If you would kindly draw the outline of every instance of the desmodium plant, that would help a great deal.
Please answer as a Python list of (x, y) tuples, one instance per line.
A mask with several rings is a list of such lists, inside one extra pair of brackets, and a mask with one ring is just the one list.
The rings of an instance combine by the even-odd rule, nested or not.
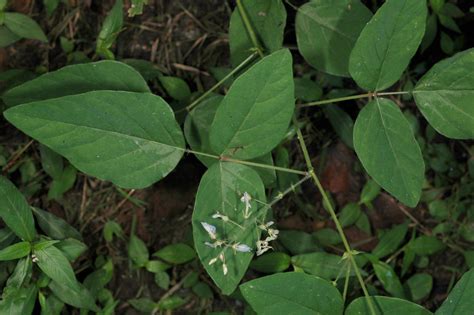
[[(405, 223), (384, 234), (386, 241), (369, 255), (353, 250), (342, 228), (353, 223), (364, 225), (359, 205), (370, 203), (382, 188), (410, 208), (419, 203), (425, 177), (425, 165), (422, 153), (409, 121), (392, 97), (412, 95), (421, 113), (432, 127), (442, 135), (455, 139), (474, 139), (474, 49), (465, 50), (436, 64), (421, 77), (412, 89), (403, 91), (388, 91), (402, 76), (424, 38), (428, 8), (425, 0), (388, 0), (373, 14), (362, 2), (355, 0), (313, 0), (298, 8), (295, 25), (298, 50), (310, 65), (322, 72), (353, 79), (364, 92), (322, 100), (309, 94), (308, 102), (295, 105), (295, 85), (292, 55), (283, 45), (286, 10), (281, 0), (251, 1), (237, 0), (237, 6), (231, 18), (229, 33), (232, 69), (215, 86), (194, 99), (178, 78), (166, 77), (133, 60), (126, 63), (110, 60), (67, 66), (8, 90), (1, 96), (7, 107), (3, 114), (6, 120), (29, 136), (64, 157), (81, 172), (113, 183), (122, 188), (144, 189), (162, 179), (174, 169), (185, 154), (193, 154), (208, 168), (200, 181), (193, 212), (192, 223), (195, 249), (204, 268), (223, 294), (230, 295), (237, 289), (253, 258), (271, 250), (281, 233), (272, 221), (271, 207), (306, 181), (311, 181), (321, 194), (325, 207), (336, 225), (337, 235), (319, 234), (320, 239), (338, 238), (345, 248), (342, 257), (321, 252), (292, 256), (291, 261), (298, 272), (279, 273), (240, 284), (241, 294), (258, 314), (356, 314), (432, 314), (421, 306), (406, 299), (405, 291), (390, 265), (379, 260), (393, 253), (406, 235), (408, 227)], [(13, 300), (4, 292), (2, 308), (8, 309), (17, 297), (29, 302), (38, 290), (32, 262), (50, 281), (49, 288), (60, 301), (85, 309), (97, 310), (94, 298), (76, 279), (67, 258), (52, 235), (48, 239), (36, 233), (32, 213), (43, 213), (29, 207), (10, 182), (2, 177), (0, 181), (0, 215), (6, 224), (21, 241), (0, 251), (1, 260), (20, 259), (8, 285), (19, 292)], [(358, 99), (368, 99), (353, 125), (353, 137), (342, 136), (354, 148), (363, 167), (373, 179), (364, 189), (359, 204), (351, 204), (339, 217), (316, 172), (298, 118), (302, 109), (322, 106), (330, 119), (340, 110), (334, 103)], [(472, 270), (465, 273), (436, 314), (470, 314), (470, 300), (474, 295), (474, 278)], [(109, 59), (115, 58), (110, 49), (122, 25), (122, 1), (117, 1), (107, 19), (97, 42), (97, 53)], [(295, 137), (307, 166), (302, 170), (275, 165), (272, 153), (282, 142)], [(131, 234), (128, 254), (136, 266), (145, 268), (161, 276), (164, 269), (155, 267), (142, 243)], [(181, 106), (175, 110), (160, 96), (152, 94), (144, 78), (139, 72), (159, 79), (168, 94), (172, 95), (173, 87), (180, 86), (175, 98)], [(372, 296), (366, 283), (364, 267), (368, 262), (391, 297)], [(325, 270), (325, 278), (305, 274), (310, 259), (326, 259), (336, 272)], [(350, 279), (354, 279), (364, 295), (345, 306)], [(267, 195), (266, 188), (274, 186), (278, 173), (294, 176), (276, 193)], [(444, 248), (435, 237), (425, 236), (429, 254)], [(226, 95), (217, 94), (219, 86), (227, 84), (231, 83)], [(286, 254), (273, 258), (288, 266), (290, 259)], [(421, 238), (415, 238), (410, 248), (420, 251)], [(76, 303), (58, 292), (74, 293)], [(430, 282), (422, 276), (410, 281)], [(257, 270), (262, 261), (257, 259), (254, 266)], [(273, 265), (273, 270), (282, 271), (286, 269)], [(285, 159), (285, 153), (279, 152), (280, 159)], [(184, 134), (179, 124), (184, 121)]]

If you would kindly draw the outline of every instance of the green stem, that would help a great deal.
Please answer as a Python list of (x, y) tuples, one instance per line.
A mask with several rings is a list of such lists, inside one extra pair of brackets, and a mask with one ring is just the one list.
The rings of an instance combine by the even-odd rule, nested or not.
[(187, 149), (184, 150), (184, 151), (192, 154), (199, 155), (211, 158), (225, 162), (229, 162), (250, 166), (262, 168), (271, 169), (277, 171), (285, 172), (290, 173), (301, 175), (308, 175), (308, 172), (286, 168), (270, 165), (252, 162), (229, 158), (224, 156), (219, 156), (202, 152), (195, 151)]
[(326, 104), (339, 102), (363, 98), (376, 97), (382, 96), (397, 95), (404, 95), (409, 94), (412, 92), (404, 91), (401, 91), (397, 92), (371, 92), (363, 94), (354, 95), (343, 97), (337, 98), (318, 101), (308, 103), (300, 105), (300, 107), (305, 107), (318, 106)]
[(356, 262), (354, 258), (352, 250), (350, 245), (344, 233), (344, 232), (326, 192), (322, 186), (319, 179), (315, 173), (304, 139), (295, 117), (293, 119), (296, 129), (297, 135), (307, 166), (309, 173), (312, 178), (314, 183), (322, 196), (324, 202), (327, 206), (329, 212), (335, 224), (344, 246), (346, 254), (354, 269), (357, 278), (360, 284), (367, 301), (371, 314), (375, 315), (377, 314), (370, 295), (369, 294), (366, 286)]
[(254, 31), (251, 24), (241, 0), (237, 0), (237, 7), (241, 16), (243, 22), (246, 29), (255, 49), (256, 49), (260, 57), (262, 58), (264, 57), (263, 50), (260, 45), (255, 32)]
[(190, 104), (183, 109), (176, 111), (176, 114), (185, 110), (189, 112), (190, 111), (196, 106), (204, 99), (217, 89), (227, 80), (243, 68), (257, 56), (257, 52), (254, 52), (228, 74), (208, 90)]

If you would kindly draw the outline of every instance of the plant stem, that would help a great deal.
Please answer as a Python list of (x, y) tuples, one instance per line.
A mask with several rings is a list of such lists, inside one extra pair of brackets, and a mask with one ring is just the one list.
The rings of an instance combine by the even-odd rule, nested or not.
[(356, 262), (354, 258), (352, 250), (344, 232), (326, 192), (322, 186), (319, 179), (315, 173), (304, 139), (295, 117), (293, 117), (294, 124), (296, 128), (297, 136), (300, 146), (303, 152), (304, 157), (307, 167), (312, 178), (314, 183), (322, 196), (324, 202), (327, 206), (329, 212), (335, 224), (344, 246), (346, 254), (354, 269), (357, 278), (360, 284), (366, 298), (371, 314), (375, 315), (377, 314), (374, 307), (373, 302), (369, 294), (366, 286)]
[(177, 113), (181, 112), (181, 111), (185, 110), (189, 112), (190, 111), (196, 106), (204, 99), (207, 97), (218, 88), (227, 80), (243, 68), (257, 56), (257, 52), (254, 52), (228, 74), (208, 90), (200, 96), (190, 104), (183, 109), (177, 111)]
[(230, 162), (244, 165), (257, 167), (262, 168), (271, 169), (276, 171), (280, 171), (290, 173), (301, 175), (308, 175), (308, 172), (286, 168), (270, 165), (253, 162), (249, 161), (245, 161), (236, 159), (229, 158), (224, 156), (219, 156), (202, 152), (195, 151), (187, 149), (184, 150), (184, 151), (192, 154), (199, 155), (215, 159), (221, 161), (226, 162)]
[(300, 105), (300, 107), (305, 107), (318, 106), (326, 104), (339, 102), (363, 98), (376, 97), (382, 96), (397, 95), (402, 95), (409, 94), (412, 92), (404, 91), (400, 91), (396, 92), (371, 92), (363, 94), (354, 95), (343, 97), (337, 98), (318, 101), (308, 103)]
[(237, 0), (237, 7), (241, 16), (243, 22), (246, 29), (255, 49), (256, 49), (260, 57), (262, 58), (264, 57), (263, 50), (260, 45), (255, 32), (254, 31), (251, 24), (241, 0)]

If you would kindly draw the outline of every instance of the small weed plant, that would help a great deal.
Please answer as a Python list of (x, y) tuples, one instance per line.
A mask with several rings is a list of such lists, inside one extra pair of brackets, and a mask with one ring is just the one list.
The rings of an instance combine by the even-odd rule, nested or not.
[[(450, 139), (467, 140), (474, 139), (474, 49), (459, 51), (423, 71), (407, 74), (407, 68), (418, 49), (428, 47), (430, 17), (437, 14), (455, 21), (440, 8), (421, 0), (387, 0), (374, 13), (359, 0), (313, 0), (297, 8), (278, 0), (238, 0), (230, 20), (229, 37), (231, 67), (210, 90), (192, 93), (183, 80), (163, 74), (151, 65), (135, 60), (115, 61), (111, 48), (123, 25), (123, 3), (118, 0), (105, 21), (97, 40), (96, 53), (107, 60), (68, 65), (5, 91), (2, 96), (5, 107), (3, 115), (7, 121), (43, 146), (45, 157), (65, 159), (71, 164), (52, 173), (59, 186), (50, 197), (61, 195), (76, 179), (76, 170), (126, 189), (142, 189), (157, 183), (175, 169), (184, 155), (194, 155), (208, 168), (199, 183), (192, 214), (192, 235), (195, 249), (185, 244), (174, 244), (150, 256), (145, 244), (132, 232), (129, 243), (129, 256), (135, 267), (149, 270), (162, 288), (169, 288), (169, 277), (166, 271), (172, 264), (186, 263), (197, 257), (214, 284), (224, 296), (239, 293), (257, 314), (433, 314), (417, 303), (431, 291), (432, 279), (429, 274), (419, 273), (403, 284), (400, 279), (414, 262), (444, 249), (445, 244), (434, 235), (412, 235), (409, 243), (400, 247), (409, 232), (408, 223), (401, 224), (385, 232), (375, 250), (368, 252), (353, 249), (344, 232), (345, 227), (352, 225), (371, 230), (361, 206), (373, 208), (372, 203), (382, 188), (407, 207), (418, 206), (426, 181), (425, 172), (430, 169), (412, 119), (401, 110), (413, 98), (417, 108), (434, 131)], [(29, 206), (25, 198), (6, 177), (0, 177), (0, 216), (8, 229), (2, 231), (0, 260), (14, 262), (0, 302), (0, 314), (31, 314), (38, 296), (43, 314), (55, 314), (65, 303), (87, 312), (112, 313), (117, 303), (106, 286), (114, 269), (107, 259), (96, 263), (97, 271), (82, 283), (77, 280), (71, 264), (86, 248), (79, 232), (62, 220), (43, 210)], [(300, 113), (321, 110), (325, 113), (344, 142), (354, 149), (363, 168), (371, 178), (362, 191), (359, 203), (351, 203), (338, 212), (330, 195), (324, 188), (305, 140), (308, 123)], [(278, 250), (278, 242), (302, 242), (304, 232), (290, 234), (278, 230), (272, 211), (275, 205), (289, 195), (302, 193), (301, 184), (313, 185), (321, 195), (324, 206), (336, 229), (320, 231), (314, 237), (327, 245), (343, 244), (340, 255), (323, 251), (291, 251), (292, 256)], [(287, 14), (286, 8), (296, 9), (295, 26), (298, 52), (317, 71), (357, 84), (359, 91), (343, 89), (322, 99), (312, 80), (294, 77), (293, 55), (283, 44)], [(471, 268), (464, 273), (435, 314), (469, 315), (473, 312), (474, 272)], [(25, 16), (1, 11), (0, 16), (1, 43), (4, 47), (23, 37), (46, 40), (44, 34)], [(159, 302), (136, 299), (130, 302), (134, 307), (150, 313), (181, 306), (185, 301), (169, 297)], [(284, 146), (291, 142), (297, 145), (306, 165), (297, 169), (282, 161), (288, 154)], [(364, 104), (353, 124), (347, 113), (334, 103), (360, 99)], [(156, 79), (173, 101), (172, 106), (150, 90), (147, 81)], [(120, 226), (112, 221), (105, 226), (104, 235), (107, 241), (124, 236)], [(430, 212), (445, 220), (449, 201), (429, 202)], [(242, 282), (250, 266), (271, 275)], [(396, 272), (390, 258), (395, 252), (404, 254), (402, 272)], [(140, 14), (146, 1), (132, 1), (130, 16)], [(377, 291), (367, 278), (376, 277), (385, 291)], [(32, 26), (29, 33), (19, 28), (20, 20)], [(399, 91), (399, 80), (412, 82)], [(294, 272), (282, 272), (291, 264)], [(224, 86), (228, 87), (224, 95), (219, 93)]]

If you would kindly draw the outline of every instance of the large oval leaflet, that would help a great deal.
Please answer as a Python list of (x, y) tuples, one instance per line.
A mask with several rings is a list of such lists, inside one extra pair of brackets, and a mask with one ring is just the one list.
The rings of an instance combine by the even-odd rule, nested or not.
[(0, 176), (0, 217), (11, 230), (21, 239), (27, 241), (33, 241), (36, 236), (36, 232), (35, 228), (34, 219), (29, 206), (25, 198), (9, 180), (2, 176)]
[(474, 49), (468, 49), (438, 63), (420, 79), (413, 92), (416, 103), (421, 112), (431, 125), (439, 132), (448, 137), (458, 139), (474, 139), (474, 133)]
[(56, 71), (45, 74), (33, 80), (27, 82), (6, 92), (2, 97), (3, 101), (10, 107), (15, 105), (84, 93), (92, 91), (103, 90), (125, 91), (146, 93), (150, 91), (145, 80), (136, 70), (126, 64), (115, 61), (100, 61), (98, 62), (67, 66)]
[(65, 157), (77, 168), (87, 174), (112, 182), (121, 187), (128, 188), (144, 188), (161, 179), (174, 169), (184, 153), (185, 147), (184, 138), (171, 109), (163, 99), (152, 94), (114, 91), (97, 91), (93, 92), (15, 106), (6, 111), (4, 115), (8, 121), (27, 134)]
[(252, 307), (259, 314), (267, 315), (276, 314), (288, 314), (309, 315), (313, 314), (328, 315), (342, 315), (343, 311), (343, 300), (340, 293), (336, 287), (328, 281), (318, 277), (298, 272), (289, 272), (287, 273), (279, 273), (247, 282), (240, 286), (242, 294)]
[(388, 0), (381, 7), (362, 31), (351, 53), (349, 64), (349, 72), (359, 86), (369, 91), (379, 91), (388, 88), (400, 78), (420, 44), (424, 34), (426, 21), (427, 9), (426, 0)]
[[(244, 165), (222, 162), (211, 165), (201, 180), (196, 197), (192, 221), (195, 247), (199, 257), (205, 269), (224, 294), (231, 294), (236, 288), (244, 275), (253, 256), (252, 252), (239, 252), (225, 245), (214, 248), (208, 245), (224, 239), (229, 245), (238, 243), (247, 245), (255, 252), (256, 242), (260, 238), (261, 231), (257, 226), (257, 222), (262, 223), (266, 213), (263, 205), (255, 201), (265, 202), (265, 190), (261, 179), (254, 170)], [(245, 204), (240, 200), (246, 191), (251, 196), (249, 216), (245, 217)], [(213, 238), (203, 225), (208, 224), (216, 228)], [(226, 215), (232, 222), (226, 222), (221, 218), (215, 217), (216, 214)], [(223, 263), (227, 266), (228, 273), (224, 276)], [(224, 261), (219, 258), (220, 253), (223, 253)], [(217, 261), (211, 263), (216, 257)]]
[[(420, 305), (409, 301), (397, 298), (392, 297), (380, 296), (373, 296), (371, 301), (375, 304), (377, 311), (377, 315), (398, 315), (402, 314), (419, 315), (432, 315), (432, 313)], [(351, 302), (347, 308), (346, 307), (345, 315), (360, 315), (371, 314), (365, 297), (360, 297)]]
[(358, 115), (354, 128), (354, 148), (365, 169), (377, 183), (403, 203), (411, 207), (415, 207), (419, 200), (424, 179), (424, 163), (420, 148), (414, 137), (410, 125), (398, 107), (390, 100), (377, 98), (366, 105)]
[[(223, 98), (221, 95), (214, 95), (203, 101), (197, 108), (196, 106), (186, 117), (184, 125), (184, 133), (187, 141), (192, 150), (215, 155), (215, 152), (211, 148), (209, 142), (209, 132), (218, 107)], [(260, 167), (256, 167), (254, 168), (262, 179), (266, 187), (272, 185), (276, 180), (276, 174), (274, 170)], [(273, 158), (270, 152), (263, 156), (250, 160), (256, 163), (262, 163), (268, 165), (273, 165)], [(195, 156), (205, 165), (209, 167), (213, 164), (218, 162), (218, 160), (213, 158), (198, 154)]]
[[(286, 23), (286, 12), (284, 4), (281, 0), (261, 0), (257, 1), (251, 0), (243, 0), (242, 5), (250, 22), (258, 34), (266, 53), (277, 51), (282, 48), (284, 36), (284, 30)], [(238, 8), (236, 7), (230, 18), (229, 31), (229, 42), (231, 57), (231, 63), (236, 67), (250, 55), (255, 47), (250, 38), (247, 30), (244, 24)]]
[(298, 48), (301, 53), (307, 62), (314, 67), (322, 71), (335, 75), (344, 76), (349, 77), (349, 72), (348, 67), (350, 54), (361, 31), (372, 16), (371, 11), (363, 4), (359, 1), (347, 0), (314, 0), (301, 6), (298, 10), (296, 18), (296, 32)]
[(262, 59), (243, 74), (234, 82), (218, 109), (211, 127), (210, 136), (211, 147), (217, 154), (242, 159), (252, 159), (263, 155), (269, 152), (283, 139), (294, 111), (294, 84), (292, 70), (292, 58), (290, 52), (286, 49), (282, 49)]

